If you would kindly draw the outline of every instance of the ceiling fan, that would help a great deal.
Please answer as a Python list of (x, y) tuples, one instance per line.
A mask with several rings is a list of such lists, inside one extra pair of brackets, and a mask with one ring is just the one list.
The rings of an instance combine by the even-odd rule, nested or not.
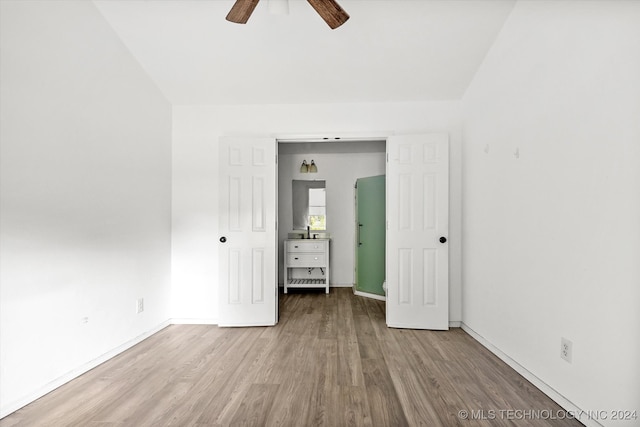
[[(311, 5), (328, 25), (332, 30), (343, 24), (349, 19), (349, 15), (343, 10), (335, 0), (307, 0)], [(248, 20), (260, 0), (237, 0), (226, 17), (228, 21), (241, 24), (245, 24)]]

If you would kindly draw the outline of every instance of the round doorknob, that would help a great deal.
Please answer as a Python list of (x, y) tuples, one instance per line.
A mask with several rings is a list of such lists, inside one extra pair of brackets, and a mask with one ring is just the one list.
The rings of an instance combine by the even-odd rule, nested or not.
[(440, 243), (445, 243), (447, 241), (446, 237), (442, 236), (444, 237), (440, 237), (439, 239)]
[(223, 237), (220, 237), (219, 241), (222, 243), (224, 243), (228, 240), (227, 239), (225, 236), (221, 236)]

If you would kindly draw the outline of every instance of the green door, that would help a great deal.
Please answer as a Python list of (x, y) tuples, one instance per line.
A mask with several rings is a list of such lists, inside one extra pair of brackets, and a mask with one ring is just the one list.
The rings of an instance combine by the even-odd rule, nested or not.
[(383, 283), (385, 279), (385, 175), (361, 178), (356, 181), (356, 205), (357, 215), (356, 230), (357, 236), (356, 249), (357, 253), (356, 260), (356, 290), (363, 292), (384, 296)]

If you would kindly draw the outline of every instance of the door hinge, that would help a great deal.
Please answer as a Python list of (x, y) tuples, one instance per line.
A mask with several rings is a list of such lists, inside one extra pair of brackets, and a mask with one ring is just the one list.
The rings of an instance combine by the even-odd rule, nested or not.
[(389, 160), (389, 153), (386, 153), (386, 161), (388, 164)]

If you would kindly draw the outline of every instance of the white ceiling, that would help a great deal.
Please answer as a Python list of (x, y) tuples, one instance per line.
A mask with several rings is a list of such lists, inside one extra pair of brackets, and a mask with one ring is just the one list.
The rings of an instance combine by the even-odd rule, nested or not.
[(338, 0), (351, 17), (342, 27), (332, 31), (305, 0), (290, 0), (290, 15), (273, 15), (268, 12), (266, 0), (261, 1), (246, 25), (233, 24), (224, 19), (235, 0), (93, 0), (99, 10), (173, 105), (222, 104), (252, 104), (414, 101), (460, 99), (513, 7), (515, 0)]

